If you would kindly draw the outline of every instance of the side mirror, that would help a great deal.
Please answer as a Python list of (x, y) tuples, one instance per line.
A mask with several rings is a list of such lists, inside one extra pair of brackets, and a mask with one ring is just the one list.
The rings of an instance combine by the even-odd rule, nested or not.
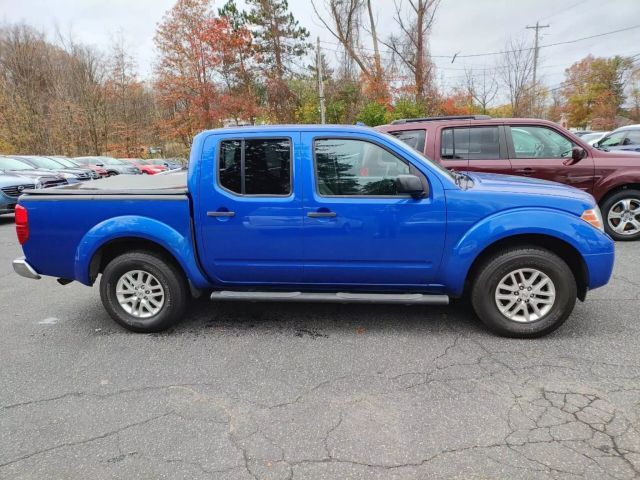
[(422, 198), (428, 194), (419, 177), (412, 175), (399, 175), (396, 179), (396, 189), (398, 193), (410, 194), (413, 198)]
[(571, 149), (573, 150), (572, 151), (571, 158), (565, 161), (564, 164), (567, 165), (572, 165), (577, 163), (581, 160), (586, 157), (587, 153), (582, 147), (576, 146)]

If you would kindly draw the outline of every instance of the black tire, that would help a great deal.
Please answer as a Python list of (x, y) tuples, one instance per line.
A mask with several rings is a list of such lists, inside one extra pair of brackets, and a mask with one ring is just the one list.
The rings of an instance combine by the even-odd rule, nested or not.
[[(635, 204), (640, 204), (640, 190), (630, 189), (624, 189), (606, 198), (602, 204), (602, 213), (605, 230), (615, 241), (634, 241), (640, 239), (640, 229), (631, 234), (622, 234), (615, 231), (609, 221), (609, 215), (611, 210), (622, 200), (629, 199)], [(640, 222), (640, 213), (634, 217)]]
[(114, 171), (109, 171), (108, 174), (109, 178), (110, 177), (118, 175), (118, 173)]
[[(518, 338), (531, 338), (540, 337), (550, 333), (560, 327), (570, 315), (575, 305), (577, 294), (576, 280), (571, 270), (565, 262), (555, 254), (547, 250), (532, 246), (511, 248), (487, 258), (479, 267), (471, 288), (471, 301), (476, 314), (489, 329), (502, 336)], [(500, 311), (497, 305), (496, 294), (498, 285), (508, 274), (522, 268), (536, 269), (546, 275), (553, 283), (555, 290), (555, 300), (549, 311), (536, 320), (528, 322), (520, 322), (510, 319)]]
[[(179, 267), (159, 254), (146, 251), (133, 251), (114, 258), (106, 267), (103, 272), (100, 284), (100, 294), (103, 305), (109, 314), (118, 324), (131, 331), (145, 333), (162, 331), (176, 324), (182, 317), (186, 307), (189, 296), (188, 286), (183, 273)], [(117, 283), (122, 276), (133, 270), (139, 270), (150, 273), (162, 287), (164, 295), (164, 302), (158, 312), (147, 318), (139, 318), (126, 311), (118, 300), (116, 290)]]

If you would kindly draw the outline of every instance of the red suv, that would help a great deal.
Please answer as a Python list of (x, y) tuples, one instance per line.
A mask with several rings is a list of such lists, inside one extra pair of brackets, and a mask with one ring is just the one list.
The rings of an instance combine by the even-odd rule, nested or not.
[(595, 197), (602, 210), (607, 233), (616, 240), (640, 240), (640, 155), (629, 152), (611, 152), (591, 146), (557, 124), (549, 121), (528, 118), (496, 119), (482, 115), (470, 116), (438, 117), (400, 120), (375, 128), (395, 136), (430, 158), (438, 161), (445, 167), (462, 171), (476, 171), (534, 177), (562, 183), (587, 191)]

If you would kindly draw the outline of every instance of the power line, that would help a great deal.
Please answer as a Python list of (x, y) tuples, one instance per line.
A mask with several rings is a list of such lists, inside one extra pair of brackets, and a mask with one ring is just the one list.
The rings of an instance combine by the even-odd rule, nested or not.
[[(538, 46), (539, 49), (575, 43), (586, 40), (605, 36), (623, 32), (640, 28), (640, 24), (631, 26), (615, 30), (602, 33), (565, 41), (541, 45)], [(507, 53), (513, 53), (534, 50), (536, 47), (527, 47), (527, 48), (489, 52), (485, 52), (469, 54), (457, 54), (455, 58), (470, 58), (486, 56), (501, 55)], [(454, 55), (445, 55), (427, 54), (428, 57), (433, 58), (444, 58), (451, 59)], [(321, 40), (321, 43), (337, 46), (341, 46), (342, 44), (334, 42), (330, 42)], [(369, 51), (373, 51), (373, 49), (364, 47), (358, 47), (362, 50)], [(327, 48), (325, 49), (337, 52), (342, 53), (342, 50)], [(394, 52), (388, 52), (392, 54)]]

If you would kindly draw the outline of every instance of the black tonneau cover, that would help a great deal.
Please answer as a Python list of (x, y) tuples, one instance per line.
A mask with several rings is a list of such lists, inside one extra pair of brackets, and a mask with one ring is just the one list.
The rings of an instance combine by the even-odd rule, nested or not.
[(147, 175), (118, 175), (98, 180), (91, 181), (60, 187), (44, 189), (33, 189), (25, 190), (24, 193), (31, 195), (153, 195), (183, 195), (187, 193), (187, 171), (177, 171), (165, 174)]

